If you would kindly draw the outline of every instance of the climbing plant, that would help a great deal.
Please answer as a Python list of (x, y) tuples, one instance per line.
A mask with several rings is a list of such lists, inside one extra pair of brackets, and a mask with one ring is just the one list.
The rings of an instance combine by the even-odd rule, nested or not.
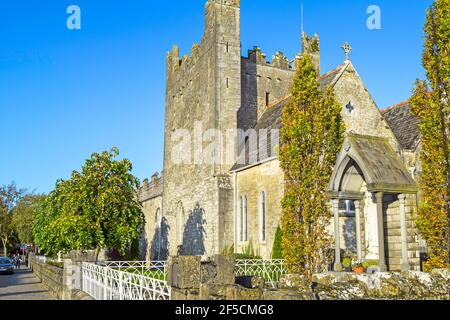
[(336, 158), (342, 147), (345, 128), (340, 115), (342, 108), (336, 99), (332, 88), (320, 89), (315, 69), (310, 55), (304, 54), (297, 63), (292, 89), (292, 96), (283, 111), (281, 137), (280, 160), (285, 179), (285, 195), (282, 201), (282, 239), (283, 255), (291, 272), (304, 274), (311, 280), (314, 273), (324, 271), (328, 265), (327, 256), (327, 251), (331, 245), (332, 240), (326, 230), (329, 220), (329, 200), (326, 192)]
[(450, 241), (449, 217), (450, 189), (450, 108), (449, 104), (450, 80), (450, 0), (437, 0), (428, 11), (424, 29), (425, 35), (425, 42), (422, 62), (426, 72), (428, 80), (417, 80), (410, 102), (412, 106), (412, 111), (421, 121), (420, 127), (422, 147), (421, 159), (422, 163), (422, 175), (420, 181), (422, 197), (419, 208), (417, 225), (421, 234), (427, 242), (429, 260), (423, 264), (426, 271), (436, 268), (450, 267), (449, 257)]

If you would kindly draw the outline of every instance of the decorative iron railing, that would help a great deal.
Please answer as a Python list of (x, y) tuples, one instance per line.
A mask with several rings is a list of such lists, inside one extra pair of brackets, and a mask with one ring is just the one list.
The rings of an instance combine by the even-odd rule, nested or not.
[(235, 271), (235, 276), (258, 276), (263, 278), (267, 281), (274, 287), (275, 287), (276, 282), (280, 281), (282, 276), (288, 273), (288, 270), (285, 264), (285, 260), (236, 260)]
[(115, 270), (131, 273), (143, 275), (152, 278), (165, 281), (167, 262), (165, 261), (108, 261), (100, 263), (103, 266), (109, 267)]
[(82, 285), (83, 291), (87, 293), (97, 300), (170, 300), (171, 294), (171, 289), (165, 281), (153, 278), (137, 273), (126, 272), (117, 270), (111, 267), (107, 266), (98, 265), (90, 263), (83, 263), (82, 268)]

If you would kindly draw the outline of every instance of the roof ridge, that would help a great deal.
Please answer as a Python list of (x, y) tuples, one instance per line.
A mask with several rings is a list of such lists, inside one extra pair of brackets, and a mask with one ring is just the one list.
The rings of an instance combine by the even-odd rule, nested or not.
[[(317, 78), (318, 81), (322, 80), (333, 73), (341, 70), (345, 65), (345, 63), (344, 63), (331, 70)], [(290, 92), (289, 94), (282, 97), (283, 98), (278, 99), (267, 106), (266, 110), (267, 110), (276, 106), (280, 103), (290, 98), (292, 95)]]
[[(266, 111), (276, 106), (282, 102), (290, 98), (292, 95), (290, 92), (289, 94), (279, 99), (272, 103), (267, 106)], [(265, 113), (264, 111), (263, 115)]]
[(331, 74), (343, 68), (345, 64), (346, 63), (342, 64), (329, 71), (322, 75), (318, 77), (318, 80), (321, 80), (325, 78)]
[(409, 100), (405, 100), (401, 102), (391, 106), (385, 109), (381, 110), (382, 114), (384, 114), (395, 109), (397, 109), (405, 106), (409, 104), (410, 104)]

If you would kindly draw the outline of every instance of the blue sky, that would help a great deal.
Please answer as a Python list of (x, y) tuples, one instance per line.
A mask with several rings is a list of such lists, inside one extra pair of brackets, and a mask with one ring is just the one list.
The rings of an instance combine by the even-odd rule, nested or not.
[[(181, 0), (161, 1), (139, 0), (16, 0), (0, 2), (0, 133), (2, 141), (0, 159), (0, 184), (6, 184), (14, 180), (19, 186), (42, 192), (50, 192), (58, 178), (68, 179), (72, 170), (78, 170), (92, 152), (118, 147), (122, 156), (130, 159), (134, 165), (134, 172), (141, 180), (162, 169), (165, 85), (165, 55), (173, 44), (179, 44), (181, 54), (187, 54), (194, 42), (199, 42), (203, 33), (203, 16), (205, 0)], [(279, 49), (292, 58), (300, 49), (300, 2), (304, 4), (304, 26), (307, 33), (319, 33), (321, 44), (322, 71), (326, 72), (343, 62), (344, 54), (339, 47), (348, 40), (353, 48), (351, 59), (381, 109), (408, 98), (415, 78), (425, 76), (421, 66), (422, 32), (426, 9), (432, 0), (345, 0), (326, 1), (306, 0), (241, 0), (241, 20), (243, 55), (256, 44), (270, 57)], [(81, 7), (82, 30), (71, 30), (66, 29), (66, 9), (71, 3)], [(366, 27), (367, 7), (373, 4), (379, 5), (382, 15), (382, 30), (370, 30)]]

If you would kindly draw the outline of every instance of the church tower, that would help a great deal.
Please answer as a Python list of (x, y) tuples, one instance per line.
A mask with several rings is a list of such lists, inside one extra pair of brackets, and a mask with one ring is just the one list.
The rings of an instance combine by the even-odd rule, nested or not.
[(302, 34), (302, 53), (308, 53), (312, 58), (312, 60), (316, 70), (317, 76), (320, 76), (320, 42), (318, 34), (314, 34), (314, 36), (310, 37), (304, 32)]
[(225, 245), (225, 223), (228, 216), (232, 216), (232, 187), (227, 174), (232, 165), (230, 159), (235, 160), (235, 147), (231, 148), (233, 155), (227, 154), (227, 133), (237, 128), (237, 112), (241, 103), (241, 59), (240, 36), (240, 0), (208, 0), (205, 6), (205, 29), (201, 44), (194, 44), (189, 55), (179, 58), (179, 49), (175, 46), (167, 57), (165, 145), (164, 158), (164, 189), (163, 212), (170, 226), (169, 249), (171, 254), (180, 253), (186, 255), (211, 255), (220, 253)]

